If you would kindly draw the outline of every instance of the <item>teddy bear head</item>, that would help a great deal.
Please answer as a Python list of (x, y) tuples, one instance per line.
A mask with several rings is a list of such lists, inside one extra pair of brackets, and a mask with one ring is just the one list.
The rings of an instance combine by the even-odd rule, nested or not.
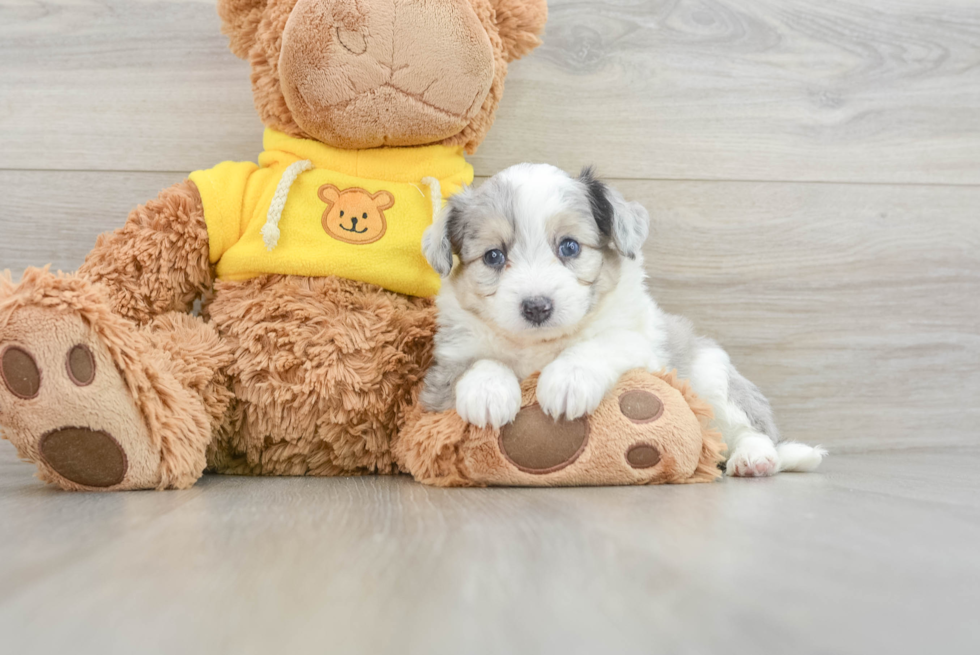
[(535, 48), (547, 17), (546, 0), (218, 0), (218, 10), (233, 53), (251, 62), (255, 104), (265, 125), (291, 136), (314, 139), (335, 147), (352, 149), (437, 144), (464, 146), (471, 154), (482, 141), (492, 123), (501, 96), (508, 63)]

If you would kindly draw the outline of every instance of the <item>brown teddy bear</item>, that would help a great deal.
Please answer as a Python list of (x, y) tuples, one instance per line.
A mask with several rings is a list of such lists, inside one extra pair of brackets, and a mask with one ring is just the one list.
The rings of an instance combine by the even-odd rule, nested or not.
[[(218, 8), (233, 51), (250, 62), (256, 108), (267, 128), (258, 162), (228, 162), (198, 172), (132, 212), (123, 228), (101, 237), (76, 275), (29, 269), (18, 284), (0, 277), (0, 426), (23, 458), (37, 465), (39, 477), (70, 491), (190, 487), (204, 471), (261, 475), (340, 475), (408, 472), (432, 484), (562, 484), (658, 482), (710, 479), (717, 475), (719, 439), (708, 427), (709, 412), (671, 376), (630, 373), (594, 416), (572, 424), (544, 425), (527, 393), (528, 409), (499, 435), (462, 425), (457, 416), (424, 414), (417, 406), (418, 389), (431, 357), (438, 275), (426, 264), (418, 244), (443, 199), (473, 181), (473, 172), (462, 153), (475, 151), (492, 123), (509, 62), (535, 48), (547, 14), (545, 0), (219, 0)], [(203, 300), (200, 316), (189, 314), (198, 298)]]

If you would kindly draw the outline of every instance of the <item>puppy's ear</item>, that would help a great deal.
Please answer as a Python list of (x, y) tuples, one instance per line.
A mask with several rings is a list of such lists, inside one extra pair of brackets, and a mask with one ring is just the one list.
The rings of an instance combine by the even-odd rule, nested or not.
[(450, 237), (450, 227), (458, 210), (449, 202), (442, 208), (433, 224), (424, 232), (422, 240), (422, 250), (425, 257), (434, 270), (442, 277), (446, 277), (450, 274), (453, 264), (453, 249)]
[(611, 239), (616, 248), (622, 255), (632, 259), (636, 258), (648, 236), (650, 219), (647, 211), (640, 203), (626, 201), (618, 191), (608, 186), (596, 178), (592, 167), (586, 167), (578, 178), (586, 187), (593, 216), (601, 233)]
[(612, 202), (614, 208), (613, 229), (612, 238), (619, 252), (630, 259), (634, 259), (640, 253), (649, 233), (650, 225), (649, 213), (643, 205), (637, 202), (627, 201), (615, 190), (611, 188)]

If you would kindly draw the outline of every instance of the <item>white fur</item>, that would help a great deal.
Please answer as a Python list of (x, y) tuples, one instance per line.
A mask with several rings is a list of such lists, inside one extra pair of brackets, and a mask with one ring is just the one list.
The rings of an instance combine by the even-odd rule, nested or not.
[[(473, 361), (455, 384), (456, 409), (464, 419), (477, 425), (498, 427), (511, 421), (520, 407), (519, 381), (540, 370), (536, 396), (543, 410), (553, 417), (577, 418), (593, 411), (623, 373), (638, 367), (654, 371), (685, 367), (668, 348), (668, 318), (646, 290), (643, 258), (637, 246), (634, 259), (618, 256), (619, 272), (615, 285), (590, 307), (590, 288), (554, 252), (555, 235), (546, 233), (549, 217), (576, 212), (576, 181), (554, 167), (521, 165), (506, 170), (495, 178), (510, 192), (514, 231), (506, 269), (485, 281), (467, 284), (450, 274), (437, 300), (440, 329), (436, 339), (436, 365), (462, 370)], [(757, 430), (744, 409), (730, 398), (729, 382), (733, 369), (728, 354), (712, 342), (693, 338), (684, 354), (689, 379), (695, 391), (714, 407), (716, 424), (729, 446), (728, 474), (738, 476), (769, 476), (781, 470), (813, 470), (825, 454), (824, 450), (790, 442), (776, 446), (772, 437)], [(521, 300), (537, 295), (554, 299), (554, 315), (542, 325), (532, 325), (521, 316)], [(640, 244), (646, 235), (646, 224), (639, 227), (613, 226), (613, 232), (638, 235)], [(427, 256), (434, 244), (449, 243), (448, 235), (426, 234)], [(615, 195), (616, 212), (640, 211)], [(445, 230), (445, 214), (433, 230)], [(468, 266), (485, 266), (475, 259)], [(594, 220), (589, 212), (582, 221)]]
[(827, 454), (827, 450), (819, 446), (813, 447), (796, 442), (782, 442), (775, 445), (780, 465), (780, 471), (810, 472), (816, 469)]
[(521, 392), (520, 383), (512, 370), (500, 363), (489, 359), (484, 359), (475, 363), (459, 380), (456, 387), (456, 409), (461, 418), (469, 423), (482, 427), (490, 426), (494, 428), (498, 428), (512, 421), (520, 409), (521, 403)]
[[(659, 309), (647, 301), (646, 294), (635, 295), (635, 285), (642, 282), (642, 270), (636, 262), (625, 262), (630, 274), (623, 276), (615, 291), (604, 299), (602, 308), (572, 332), (561, 337), (543, 341), (537, 340), (533, 332), (525, 331), (514, 334), (503, 333), (462, 308), (448, 283), (437, 299), (441, 325), (452, 325), (468, 337), (440, 344), (435, 357), (459, 361), (490, 359), (500, 363), (522, 379), (541, 371), (537, 394), (543, 409), (550, 414), (576, 418), (594, 410), (605, 394), (624, 372), (634, 368), (663, 369), (669, 364), (663, 345), (645, 335), (656, 334), (659, 321)], [(518, 295), (514, 294), (513, 304), (519, 304)], [(518, 316), (515, 309), (507, 313)], [(516, 319), (508, 316), (507, 323)]]
[(729, 475), (741, 477), (761, 477), (770, 476), (781, 470), (777, 450), (771, 438), (766, 435), (752, 431), (743, 431), (736, 445), (728, 444), (733, 451), (728, 459), (726, 471)]

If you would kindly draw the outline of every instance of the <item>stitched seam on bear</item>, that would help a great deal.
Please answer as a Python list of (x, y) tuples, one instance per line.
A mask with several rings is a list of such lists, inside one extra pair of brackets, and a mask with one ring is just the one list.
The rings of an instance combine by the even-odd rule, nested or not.
[[(454, 113), (434, 105), (422, 99), (416, 95), (402, 89), (389, 82), (386, 82), (372, 89), (377, 90), (387, 87), (424, 106), (442, 114), (445, 117), (455, 119), (465, 119), (468, 115), (462, 114)], [(355, 97), (348, 100), (322, 106), (323, 109), (345, 109), (365, 95), (362, 93)], [(307, 99), (303, 93), (302, 89), (297, 89), (304, 101), (309, 106), (313, 106)]]

